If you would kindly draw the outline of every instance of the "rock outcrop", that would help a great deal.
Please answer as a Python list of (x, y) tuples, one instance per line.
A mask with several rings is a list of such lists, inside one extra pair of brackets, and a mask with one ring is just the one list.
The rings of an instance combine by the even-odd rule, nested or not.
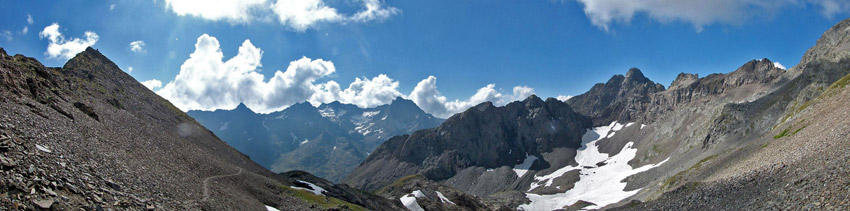
[(605, 83), (599, 83), (595, 85), (586, 93), (574, 97), (566, 101), (579, 113), (591, 117), (595, 127), (609, 124), (614, 121), (623, 122), (630, 122), (641, 118), (651, 105), (652, 100), (649, 95), (666, 90), (663, 85), (653, 82), (644, 76), (638, 68), (633, 68), (628, 71), (626, 75), (615, 75)]
[[(502, 107), (497, 107), (490, 103), (483, 103), (451, 117), (438, 127), (415, 132), (411, 135), (395, 136), (377, 148), (344, 182), (366, 190), (375, 190), (404, 176), (418, 174), (435, 181), (454, 180), (450, 186), (465, 191), (472, 189), (483, 179), (468, 173), (474, 169), (488, 169), (517, 166), (532, 156), (540, 157), (556, 148), (570, 148), (574, 151), (581, 144), (581, 134), (592, 125), (589, 119), (576, 113), (565, 103), (552, 98), (543, 101), (535, 95), (524, 100), (510, 103)], [(490, 190), (481, 192), (486, 194), (519, 187), (516, 183), (521, 182), (519, 177), (511, 172), (498, 186)], [(532, 163), (530, 169), (546, 169), (550, 163), (542, 159)]]

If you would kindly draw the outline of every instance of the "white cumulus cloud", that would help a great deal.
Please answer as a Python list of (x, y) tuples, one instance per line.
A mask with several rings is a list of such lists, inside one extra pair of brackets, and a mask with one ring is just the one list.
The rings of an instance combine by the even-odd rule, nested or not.
[(49, 58), (54, 59), (58, 58), (65, 59), (70, 59), (78, 53), (83, 51), (88, 47), (94, 45), (99, 40), (99, 36), (95, 32), (89, 31), (85, 31), (83, 38), (76, 38), (66, 39), (63, 34), (59, 30), (60, 27), (58, 23), (54, 23), (42, 29), (44, 30), (39, 33), (39, 38), (47, 38), (49, 42), (47, 50), (45, 53)]
[(321, 0), (279, 0), (271, 6), (272, 10), (278, 17), (279, 21), (283, 24), (291, 27), (296, 30), (303, 31), (315, 24), (321, 22), (334, 22), (342, 20), (344, 18), (339, 14), (338, 14), (336, 9), (328, 6)]
[(142, 52), (145, 45), (145, 42), (140, 40), (136, 40), (138, 41), (134, 41), (130, 42), (129, 47), (130, 45), (130, 50), (137, 53)]
[(154, 79), (149, 80), (140, 82), (143, 85), (152, 91), (161, 87), (162, 87), (162, 82), (158, 80)]
[(329, 77), (337, 71), (333, 62), (320, 59), (312, 59), (305, 57), (290, 62), (284, 71), (276, 70), (268, 80), (260, 71), (263, 51), (248, 40), (243, 42), (236, 56), (225, 60), (218, 40), (214, 37), (204, 34), (197, 39), (195, 50), (181, 66), (179, 73), (173, 80), (163, 85), (156, 92), (182, 110), (203, 110), (230, 109), (243, 102), (252, 110), (262, 113), (268, 113), (284, 109), (293, 104), (307, 101), (314, 105), (336, 101), (366, 108), (387, 104), (399, 96), (412, 100), (425, 111), (439, 117), (447, 117), (482, 102), (491, 101), (498, 105), (503, 105), (512, 101), (525, 99), (534, 93), (534, 89), (524, 86), (515, 86), (510, 93), (502, 93), (491, 84), (481, 88), (469, 99), (449, 101), (437, 91), (436, 77), (431, 76), (421, 81), (409, 96), (405, 96), (398, 90), (399, 82), (384, 74), (370, 78), (364, 77), (356, 78), (345, 89), (332, 79), (322, 83), (318, 81)]
[(565, 95), (560, 95), (556, 97), (557, 100), (565, 102), (573, 97), (575, 97), (570, 95), (564, 96)]
[(371, 79), (365, 78), (356, 78), (346, 89), (341, 90), (339, 84), (334, 81), (330, 81), (317, 86), (319, 91), (309, 100), (315, 104), (322, 103), (327, 103), (337, 101), (342, 103), (353, 104), (363, 108), (374, 107), (390, 103), (394, 99), (403, 95), (398, 90), (399, 82), (392, 79), (383, 73)]
[(850, 2), (834, 0), (712, 0), (708, 1), (704, 0), (576, 0), (584, 6), (583, 10), (593, 25), (608, 31), (612, 23), (617, 22), (627, 24), (638, 14), (643, 14), (656, 21), (664, 23), (678, 21), (690, 23), (699, 31), (705, 26), (716, 23), (737, 25), (757, 16), (764, 16), (769, 17), (775, 15), (779, 9), (786, 7), (804, 7), (809, 4), (820, 5), (823, 15), (829, 17), (839, 13), (845, 13), (850, 10)]
[(773, 62), (774, 66), (782, 69), (786, 69), (786, 67), (780, 63), (778, 62), (774, 62), (774, 64)]
[(449, 117), (454, 114), (461, 112), (471, 107), (484, 102), (492, 102), (498, 106), (506, 104), (513, 101), (525, 99), (534, 93), (533, 89), (525, 86), (517, 86), (513, 88), (513, 94), (503, 94), (496, 90), (494, 84), (490, 84), (477, 90), (475, 94), (465, 100), (454, 99), (454, 101), (450, 101), (437, 90), (436, 81), (437, 77), (431, 76), (419, 82), (408, 97), (426, 112), (438, 117), (445, 118)]
[(195, 16), (214, 21), (223, 20), (233, 23), (246, 23), (252, 21), (254, 18), (252, 11), (262, 8), (266, 3), (266, 0), (219, 0), (215, 1), (199, 0), (165, 0), (166, 8), (171, 10), (178, 15), (183, 16)]
[(262, 50), (246, 40), (239, 49), (237, 55), (225, 61), (218, 40), (214, 37), (204, 34), (197, 39), (195, 50), (183, 64), (176, 78), (164, 85), (157, 93), (170, 101), (183, 110), (208, 110), (233, 108), (241, 102), (257, 112), (266, 113), (281, 110), (295, 103), (307, 101), (316, 104), (337, 101), (353, 104), (363, 107), (371, 107), (391, 102), (395, 97), (402, 96), (397, 90), (398, 82), (384, 75), (380, 75), (373, 78), (358, 78), (345, 89), (341, 89), (337, 82), (332, 81), (316, 84), (317, 80), (328, 77), (337, 70), (331, 61), (303, 57), (290, 63), (284, 71), (276, 71), (271, 78), (267, 79), (260, 73)]
[(34, 22), (34, 21), (31, 15), (30, 15), (28, 12), (27, 17), (26, 19), (28, 24), (33, 24)]
[(354, 22), (363, 23), (371, 21), (381, 21), (401, 12), (399, 9), (385, 5), (381, 0), (356, 0), (362, 7), (351, 14), (343, 14), (335, 7), (329, 4), (324, 0), (249, 0), (245, 1), (235, 0), (220, 0), (213, 3), (201, 0), (165, 0), (166, 8), (181, 16), (193, 16), (215, 21), (223, 20), (236, 24), (249, 23), (255, 20), (270, 21), (276, 20), (283, 25), (297, 31), (303, 31), (323, 23), (341, 23)]

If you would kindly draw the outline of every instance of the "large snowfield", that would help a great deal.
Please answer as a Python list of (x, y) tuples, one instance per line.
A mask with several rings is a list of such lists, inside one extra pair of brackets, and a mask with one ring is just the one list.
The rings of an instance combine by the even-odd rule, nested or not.
[[(637, 173), (643, 172), (663, 164), (666, 160), (656, 164), (633, 168), (627, 163), (636, 156), (637, 148), (632, 148), (633, 142), (627, 143), (619, 153), (612, 157), (605, 153), (600, 153), (596, 142), (604, 138), (613, 136), (618, 130), (634, 125), (630, 123), (624, 125), (613, 121), (610, 125), (589, 129), (582, 138), (582, 147), (577, 150), (576, 158), (577, 166), (567, 166), (547, 175), (536, 175), (529, 191), (540, 186), (551, 186), (554, 179), (560, 177), (569, 171), (580, 170), (580, 179), (573, 188), (563, 193), (544, 195), (529, 193), (525, 194), (532, 202), (520, 206), (519, 210), (556, 210), (571, 205), (580, 200), (596, 204), (583, 209), (597, 209), (618, 202), (635, 194), (640, 190), (624, 191), (627, 183), (621, 181), (626, 178)], [(602, 161), (606, 165), (596, 166)], [(640, 125), (642, 130), (644, 125)]]

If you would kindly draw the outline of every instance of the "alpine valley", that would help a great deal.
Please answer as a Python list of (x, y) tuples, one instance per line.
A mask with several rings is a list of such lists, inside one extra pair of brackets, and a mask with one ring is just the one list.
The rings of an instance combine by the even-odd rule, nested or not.
[(833, 26), (805, 53), (798, 65), (785, 69), (767, 58), (748, 61), (735, 70), (703, 76), (689, 73), (679, 73), (669, 86), (654, 82), (638, 68), (630, 68), (570, 99), (542, 98), (536, 95), (504, 104), (482, 102), (444, 120), (427, 113), (411, 99), (399, 97), (384, 105), (365, 107), (337, 102), (315, 105), (304, 101), (270, 113), (256, 113), (242, 103), (230, 110), (183, 111), (129, 75), (98, 50), (88, 47), (59, 67), (46, 67), (38, 60), (22, 55), (10, 55), (0, 47), (0, 202), (1, 210), (466, 210), (850, 210), (850, 52), (850, 18)]

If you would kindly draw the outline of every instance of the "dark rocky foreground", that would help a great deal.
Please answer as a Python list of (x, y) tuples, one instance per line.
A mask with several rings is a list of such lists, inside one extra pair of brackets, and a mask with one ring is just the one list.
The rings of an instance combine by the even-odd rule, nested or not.
[[(285, 176), (273, 174), (223, 142), (184, 113), (137, 82), (96, 50), (90, 47), (69, 61), (61, 68), (45, 67), (34, 59), (20, 55), (10, 56), (0, 48), (0, 150), (0, 206), (13, 210), (30, 210), (51, 209), (58, 210), (145, 209), (168, 210), (263, 210), (265, 204), (283, 210), (366, 209), (394, 209), (399, 207), (397, 202), (374, 197), (369, 201), (351, 201), (330, 197), (319, 200), (292, 188), (295, 184)], [(364, 192), (349, 193), (348, 198), (372, 196)], [(328, 200), (336, 203), (318, 202)]]

